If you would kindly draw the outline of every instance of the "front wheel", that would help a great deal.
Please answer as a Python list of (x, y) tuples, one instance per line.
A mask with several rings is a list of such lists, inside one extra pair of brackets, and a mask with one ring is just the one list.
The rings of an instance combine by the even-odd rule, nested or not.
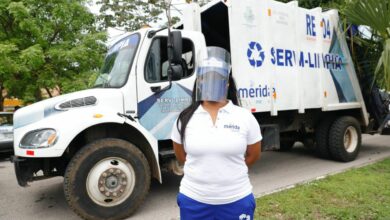
[(82, 149), (73, 157), (68, 166), (64, 178), (64, 191), (66, 199), (69, 205), (77, 214), (86, 219), (122, 219), (131, 215), (139, 206), (145, 198), (150, 186), (150, 180), (151, 176), (149, 166), (145, 157), (139, 149), (130, 143), (119, 139), (108, 138), (96, 141), (88, 145)]

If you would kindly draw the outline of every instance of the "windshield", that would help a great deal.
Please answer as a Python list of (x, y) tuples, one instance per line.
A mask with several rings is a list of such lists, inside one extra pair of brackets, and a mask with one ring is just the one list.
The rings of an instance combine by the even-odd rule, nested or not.
[(134, 34), (124, 38), (111, 47), (106, 55), (104, 63), (102, 68), (100, 74), (96, 80), (94, 87), (109, 88), (118, 87), (122, 87), (126, 82), (133, 60), (135, 54), (139, 43), (140, 35), (138, 34)]

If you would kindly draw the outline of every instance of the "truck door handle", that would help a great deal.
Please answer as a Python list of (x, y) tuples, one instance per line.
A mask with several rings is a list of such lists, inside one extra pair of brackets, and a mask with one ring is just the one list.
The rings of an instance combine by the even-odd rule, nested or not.
[(161, 90), (161, 86), (153, 86), (149, 88), (152, 90), (150, 91), (155, 92), (159, 92)]

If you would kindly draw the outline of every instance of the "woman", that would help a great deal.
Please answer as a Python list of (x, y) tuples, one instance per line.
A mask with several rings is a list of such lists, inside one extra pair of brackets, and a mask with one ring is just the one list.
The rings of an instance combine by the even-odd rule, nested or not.
[(178, 198), (181, 219), (187, 220), (196, 219), (202, 220), (211, 219), (221, 219), (225, 220), (234, 219), (252, 219), (255, 207), (255, 203), (248, 175), (248, 166), (252, 165), (260, 156), (260, 144), (261, 138), (260, 127), (254, 116), (247, 110), (238, 106), (237, 90), (233, 79), (230, 73), (230, 55), (225, 49), (211, 46), (208, 50), (208, 58), (202, 62), (197, 70), (197, 78), (192, 97), (192, 104), (181, 113), (173, 128), (172, 137), (175, 153), (179, 163), (184, 164), (184, 176), (181, 182)]

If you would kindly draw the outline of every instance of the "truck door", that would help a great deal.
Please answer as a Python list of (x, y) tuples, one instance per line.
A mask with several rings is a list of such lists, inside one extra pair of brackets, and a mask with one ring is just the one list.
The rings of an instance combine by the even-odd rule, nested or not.
[(167, 45), (167, 37), (160, 35), (150, 39), (150, 45), (145, 55), (140, 54), (140, 60), (144, 60), (138, 64), (137, 71), (137, 82), (138, 114), (139, 122), (159, 140), (169, 139), (171, 130), (174, 122), (181, 111), (191, 103), (191, 96), (195, 78), (195, 44), (193, 40), (186, 38), (183, 34), (183, 51), (182, 55), (183, 69), (183, 78), (179, 81), (172, 82), (172, 87), (168, 90), (159, 91), (169, 85), (167, 70), (168, 66)]

